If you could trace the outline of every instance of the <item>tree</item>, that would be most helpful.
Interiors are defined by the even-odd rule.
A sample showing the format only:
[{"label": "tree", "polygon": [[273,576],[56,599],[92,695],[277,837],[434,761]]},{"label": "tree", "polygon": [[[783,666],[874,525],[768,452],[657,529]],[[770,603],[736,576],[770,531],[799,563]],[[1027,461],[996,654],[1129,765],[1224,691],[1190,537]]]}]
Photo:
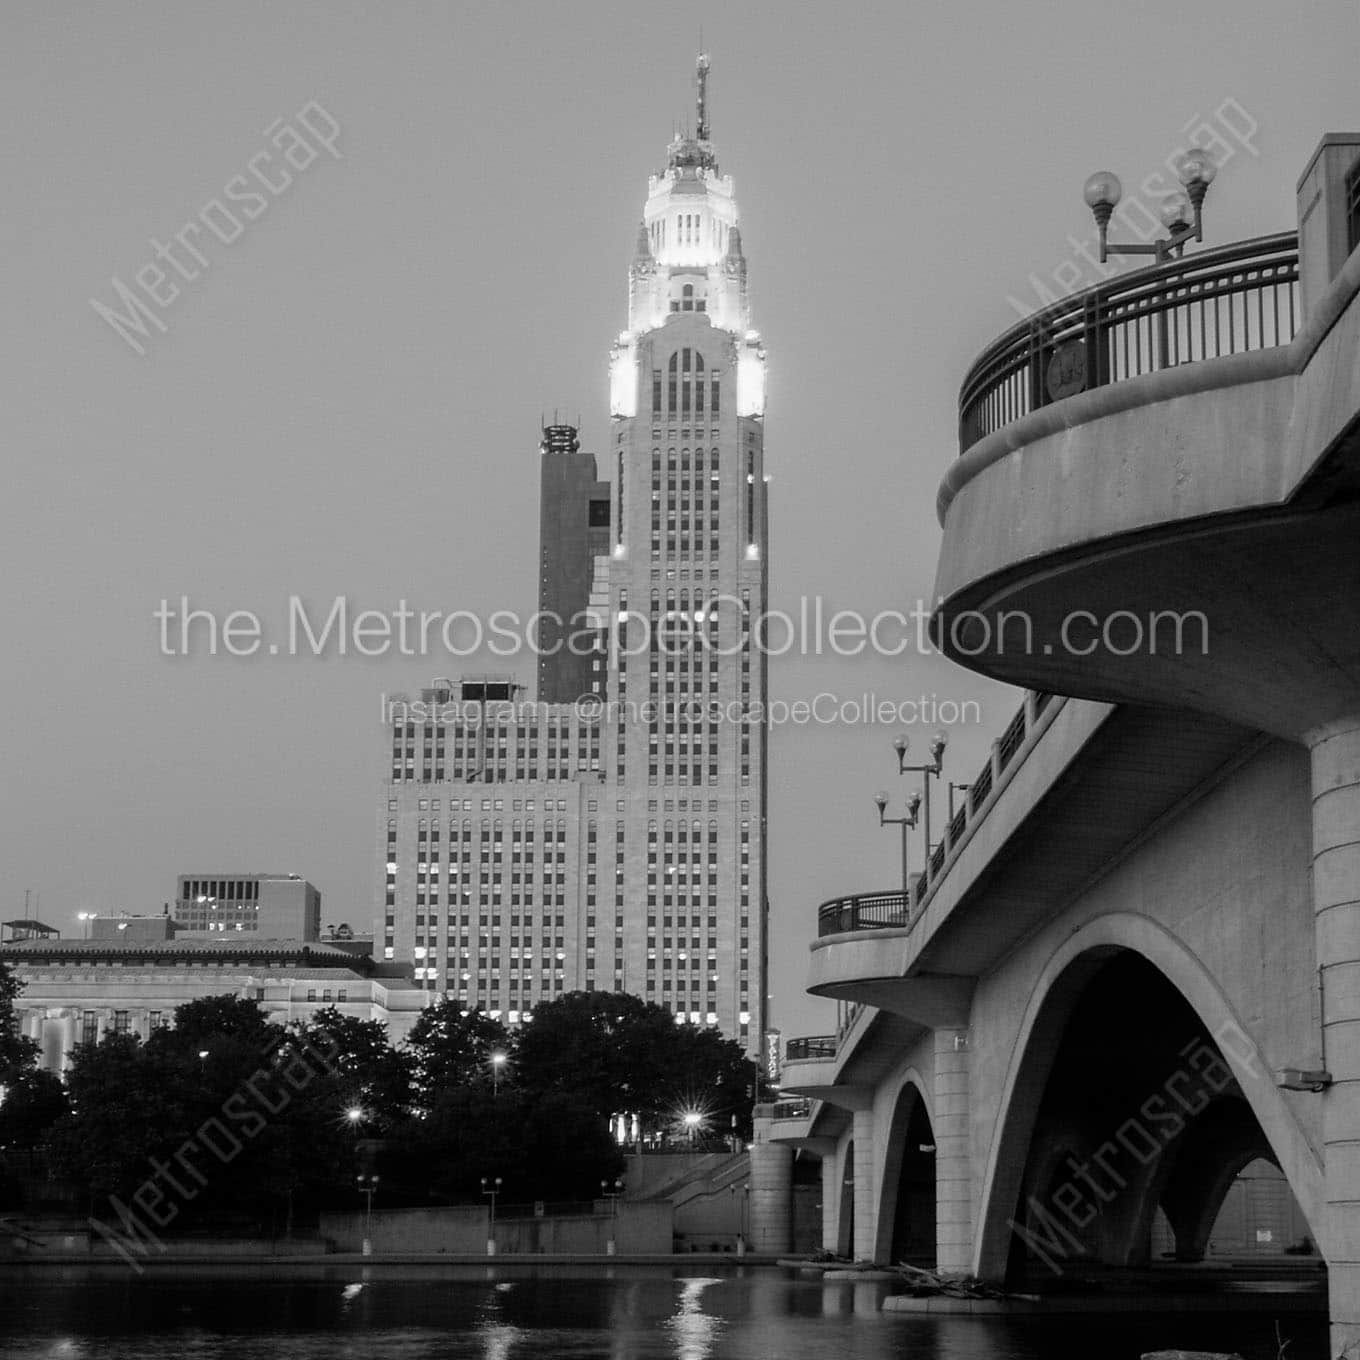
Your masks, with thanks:
[{"label": "tree", "polygon": [[415,1063],[415,1077],[422,1105],[427,1109],[436,1104],[442,1091],[490,1080],[492,1076],[491,1057],[497,1053],[512,1054],[511,1037],[502,1024],[477,1008],[464,1014],[457,1002],[446,998],[423,1011],[405,1041]]},{"label": "tree", "polygon": [[480,1202],[482,1180],[500,1177],[507,1202],[583,1200],[597,1197],[601,1180],[619,1175],[623,1158],[603,1119],[583,1102],[566,1093],[553,1093],[539,1101],[512,1087],[496,1092],[480,1084],[447,1089],[423,1118],[410,1121],[384,1161],[384,1180],[419,1201],[433,1197],[471,1203]]},{"label": "tree", "polygon": [[167,1063],[146,1048],[135,1035],[107,1032],[98,1043],[76,1044],[66,1078],[71,1110],[53,1129],[53,1150],[57,1167],[86,1188],[92,1198],[130,1195],[146,1177],[149,1157],[171,1150],[187,1139],[191,1123],[181,1087]]},{"label": "tree", "polygon": [[0,1086],[11,1086],[21,1072],[35,1065],[39,1056],[39,1046],[32,1040],[20,1033],[14,1004],[22,989],[22,984],[15,978],[4,963],[0,961]]},{"label": "tree", "polygon": [[23,988],[4,963],[0,961],[0,1149],[30,1147],[42,1140],[52,1125],[65,1113],[67,1105],[64,1087],[55,1075],[39,1068],[40,1046],[19,1033],[15,1003]]},{"label": "tree", "polygon": [[517,1053],[516,1084],[530,1096],[541,1100],[554,1093],[570,1094],[604,1118],[621,1113],[635,1114],[645,1130],[658,1131],[679,1127],[685,1110],[699,1112],[710,1130],[726,1132],[735,1114],[739,1135],[750,1136],[750,1110],[757,1071],[737,1044],[711,1029],[677,1024],[668,1010],[626,993],[576,992],[540,1004],[520,1036]]},{"label": "tree", "polygon": [[194,999],[175,1008],[173,1026],[155,1032],[148,1041],[158,1049],[182,1057],[197,1057],[200,1052],[221,1044],[240,1045],[256,1053],[262,1053],[278,1040],[280,1030],[270,1023],[265,1012],[258,1002],[231,994],[222,994]]},{"label": "tree", "polygon": [[394,1049],[389,1043],[386,1026],[378,1021],[367,1021],[344,1015],[333,1007],[316,1012],[309,1021],[293,1023],[289,1030],[299,1042],[325,1057],[336,1109],[342,1113],[359,1112],[359,1117],[351,1121],[367,1136],[383,1135],[410,1115],[415,1059],[407,1051]]},{"label": "tree", "polygon": [[6,1086],[0,1104],[0,1151],[12,1148],[31,1148],[47,1139],[53,1125],[69,1111],[66,1089],[54,1073],[35,1067],[30,1067],[17,1073],[10,1084]]}]

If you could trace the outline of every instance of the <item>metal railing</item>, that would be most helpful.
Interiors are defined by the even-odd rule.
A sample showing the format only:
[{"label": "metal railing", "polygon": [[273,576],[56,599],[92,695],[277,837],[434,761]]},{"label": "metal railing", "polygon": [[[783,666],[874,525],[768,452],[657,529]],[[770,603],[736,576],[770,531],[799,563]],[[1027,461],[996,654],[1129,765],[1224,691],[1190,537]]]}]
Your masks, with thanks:
[{"label": "metal railing", "polygon": [[785,1062],[834,1058],[837,1050],[837,1038],[834,1034],[793,1038],[786,1041]]},{"label": "metal railing", "polygon": [[[1297,234],[1282,233],[1199,253],[1113,278],[1059,301],[1009,329],[982,352],[966,376],[960,392],[959,443],[961,455],[985,436],[1037,409],[1077,393],[1177,365],[1289,344],[1300,325]],[[1352,229],[1356,206],[1352,196]]]},{"label": "metal railing", "polygon": [[[944,840],[933,849],[925,872],[913,877],[908,894],[900,891],[853,895],[831,899],[818,908],[818,937],[846,932],[912,926],[924,902],[944,875],[961,841],[973,823],[986,814],[987,807],[1004,774],[1020,757],[1034,736],[1045,713],[1055,701],[1050,694],[1031,692],[993,747],[991,755],[969,787],[966,796],[947,826]],[[797,1041],[789,1042],[789,1055]]]},{"label": "metal railing", "polygon": [[849,931],[907,925],[909,915],[909,900],[901,891],[881,893],[853,895],[834,899],[824,903],[818,908],[818,935],[822,936]]}]

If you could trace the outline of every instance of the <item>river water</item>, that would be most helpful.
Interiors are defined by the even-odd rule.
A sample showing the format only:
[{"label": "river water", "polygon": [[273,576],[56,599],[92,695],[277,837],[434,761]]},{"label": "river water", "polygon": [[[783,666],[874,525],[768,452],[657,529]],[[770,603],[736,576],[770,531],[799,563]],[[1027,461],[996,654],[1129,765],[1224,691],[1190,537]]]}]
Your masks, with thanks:
[{"label": "river water", "polygon": [[[0,1270],[0,1356],[10,1360],[276,1360],[544,1360],[878,1360],[1127,1360],[1146,1351],[1174,1346],[1239,1352],[1247,1360],[1275,1360],[1274,1317],[1270,1310],[1228,1314],[1138,1312],[1107,1316],[927,1317],[880,1312],[887,1285],[824,1284],[770,1267],[634,1266],[295,1266],[272,1277],[248,1266],[154,1268],[142,1274],[103,1265]],[[1279,1318],[1289,1360],[1326,1356],[1325,1323],[1316,1316],[1284,1312]]]}]

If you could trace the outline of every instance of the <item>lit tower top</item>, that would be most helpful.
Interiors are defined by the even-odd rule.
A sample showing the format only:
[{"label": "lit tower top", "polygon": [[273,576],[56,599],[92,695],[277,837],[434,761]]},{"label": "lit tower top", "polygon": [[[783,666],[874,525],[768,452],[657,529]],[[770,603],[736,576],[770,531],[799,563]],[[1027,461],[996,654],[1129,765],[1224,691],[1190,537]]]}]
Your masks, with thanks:
[{"label": "lit tower top", "polygon": [[701,52],[696,61],[697,100],[695,133],[683,129],[669,143],[665,170],[649,177],[648,191],[629,274],[629,325],[613,347],[611,370],[611,412],[616,416],[630,416],[636,410],[637,352],[639,338],[663,326],[674,313],[704,313],[712,327],[729,333],[738,349],[743,383],[738,405],[742,414],[762,413],[764,356],[758,333],[751,330],[745,261],[731,176],[721,174],[710,134],[708,77],[711,59]]},{"label": "lit tower top", "polygon": [[749,323],[745,286],[746,274],[731,176],[721,174],[710,136],[708,93],[709,55],[700,53],[696,63],[697,88],[696,123],[693,135],[686,128],[668,144],[666,170],[651,176],[630,277],[629,331],[636,333],[659,327],[670,312],[685,310],[706,311],[714,325],[736,333],[745,333]]}]

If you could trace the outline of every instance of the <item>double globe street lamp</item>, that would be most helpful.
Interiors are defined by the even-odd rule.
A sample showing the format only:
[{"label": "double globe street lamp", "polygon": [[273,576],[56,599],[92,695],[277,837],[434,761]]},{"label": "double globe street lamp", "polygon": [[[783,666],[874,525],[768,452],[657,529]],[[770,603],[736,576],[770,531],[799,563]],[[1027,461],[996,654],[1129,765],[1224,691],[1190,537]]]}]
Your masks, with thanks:
[{"label": "double globe street lamp", "polygon": [[1117,176],[1109,171],[1098,171],[1086,180],[1083,191],[1084,200],[1091,209],[1098,227],[1100,263],[1105,263],[1109,254],[1152,254],[1160,264],[1169,261],[1174,250],[1179,256],[1188,240],[1202,241],[1202,206],[1209,187],[1216,175],[1219,167],[1204,150],[1193,149],[1181,157],[1177,164],[1177,175],[1184,188],[1165,197],[1159,209],[1160,220],[1168,231],[1167,237],[1148,243],[1110,243],[1107,238],[1108,223],[1122,196],[1122,186]]}]

